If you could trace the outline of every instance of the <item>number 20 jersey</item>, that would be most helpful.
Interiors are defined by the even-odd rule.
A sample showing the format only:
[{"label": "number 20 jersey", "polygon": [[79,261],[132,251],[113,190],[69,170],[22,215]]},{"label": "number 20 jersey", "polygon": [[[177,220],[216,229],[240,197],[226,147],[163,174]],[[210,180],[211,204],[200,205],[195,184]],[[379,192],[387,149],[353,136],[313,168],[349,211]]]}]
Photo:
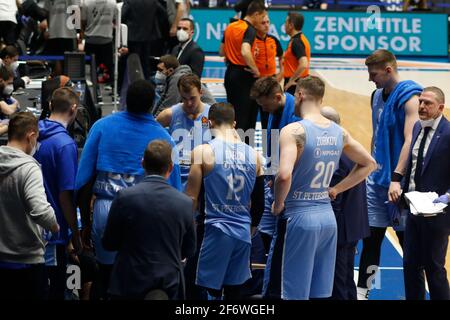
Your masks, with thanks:
[{"label": "number 20 jersey", "polygon": [[305,139],[303,153],[293,169],[291,187],[285,202],[286,212],[291,212],[302,208],[317,209],[313,206],[329,205],[330,201],[328,193],[328,188],[332,178],[333,174],[338,167],[339,160],[343,149],[343,132],[341,128],[332,121],[328,127],[321,127],[308,120],[304,119],[299,122],[305,130]]}]

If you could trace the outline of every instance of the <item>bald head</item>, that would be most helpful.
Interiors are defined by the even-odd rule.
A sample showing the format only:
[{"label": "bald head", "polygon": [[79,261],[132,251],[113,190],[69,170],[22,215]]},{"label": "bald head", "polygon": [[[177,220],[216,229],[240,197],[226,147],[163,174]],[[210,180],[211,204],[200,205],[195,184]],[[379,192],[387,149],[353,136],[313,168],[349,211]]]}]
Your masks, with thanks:
[{"label": "bald head", "polygon": [[334,122],[339,125],[340,123],[340,117],[338,112],[332,107],[329,106],[325,106],[321,108],[321,115],[330,120]]}]

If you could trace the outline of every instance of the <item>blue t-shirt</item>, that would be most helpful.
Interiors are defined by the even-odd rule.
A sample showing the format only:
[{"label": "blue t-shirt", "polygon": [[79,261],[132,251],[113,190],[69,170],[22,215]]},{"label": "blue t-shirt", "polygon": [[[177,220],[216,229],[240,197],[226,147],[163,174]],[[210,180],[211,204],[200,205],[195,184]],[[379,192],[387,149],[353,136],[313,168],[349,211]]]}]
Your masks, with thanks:
[{"label": "blue t-shirt", "polygon": [[[59,195],[64,191],[75,191],[75,181],[77,170],[78,151],[76,143],[69,135],[66,129],[61,123],[47,119],[39,121],[39,127],[38,150],[34,156],[41,165],[44,181],[44,185],[48,201],[54,210],[60,229],[59,234],[53,234],[47,238],[49,243],[66,245],[69,240],[69,227],[67,223],[59,201]],[[73,200],[75,205],[75,198]]]}]

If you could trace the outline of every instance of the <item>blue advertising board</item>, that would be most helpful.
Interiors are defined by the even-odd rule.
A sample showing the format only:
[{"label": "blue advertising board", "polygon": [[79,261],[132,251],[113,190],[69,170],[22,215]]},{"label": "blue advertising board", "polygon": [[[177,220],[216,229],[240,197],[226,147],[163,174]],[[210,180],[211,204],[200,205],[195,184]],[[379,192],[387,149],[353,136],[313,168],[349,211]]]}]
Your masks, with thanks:
[{"label": "blue advertising board", "polygon": [[[387,49],[400,56],[448,56],[448,19],[446,14],[416,13],[393,13],[389,12],[375,13],[355,12],[303,11],[305,22],[303,30],[310,42],[312,54],[361,55],[367,55],[377,49]],[[205,51],[212,52],[217,52],[223,36],[223,32],[236,12],[232,10],[220,9],[192,9],[191,15],[196,24],[196,40]],[[289,40],[289,36],[285,34],[284,25],[287,11],[279,10],[271,10],[269,14],[271,25],[270,33],[278,37],[285,49]]]}]

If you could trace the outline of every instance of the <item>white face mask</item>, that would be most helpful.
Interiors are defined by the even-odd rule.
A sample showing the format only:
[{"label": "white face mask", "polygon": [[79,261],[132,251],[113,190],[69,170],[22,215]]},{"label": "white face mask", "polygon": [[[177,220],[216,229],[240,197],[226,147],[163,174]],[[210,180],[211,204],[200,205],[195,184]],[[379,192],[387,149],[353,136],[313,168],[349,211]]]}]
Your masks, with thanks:
[{"label": "white face mask", "polygon": [[177,31],[177,38],[179,42],[183,43],[189,40],[189,35],[185,30],[181,29]]},{"label": "white face mask", "polygon": [[155,80],[156,84],[164,84],[166,80],[166,78],[167,78],[165,74],[160,71],[157,71],[155,76]]},{"label": "white face mask", "polygon": [[10,85],[6,85],[3,90],[3,94],[7,96],[11,95],[13,93],[14,89],[13,84],[8,84]]},{"label": "white face mask", "polygon": [[422,128],[428,127],[432,127],[433,124],[435,119],[430,119],[428,120],[419,120]]},{"label": "white face mask", "polygon": [[19,62],[17,61],[13,62],[11,65],[11,69],[15,72],[17,69],[19,65]]}]

